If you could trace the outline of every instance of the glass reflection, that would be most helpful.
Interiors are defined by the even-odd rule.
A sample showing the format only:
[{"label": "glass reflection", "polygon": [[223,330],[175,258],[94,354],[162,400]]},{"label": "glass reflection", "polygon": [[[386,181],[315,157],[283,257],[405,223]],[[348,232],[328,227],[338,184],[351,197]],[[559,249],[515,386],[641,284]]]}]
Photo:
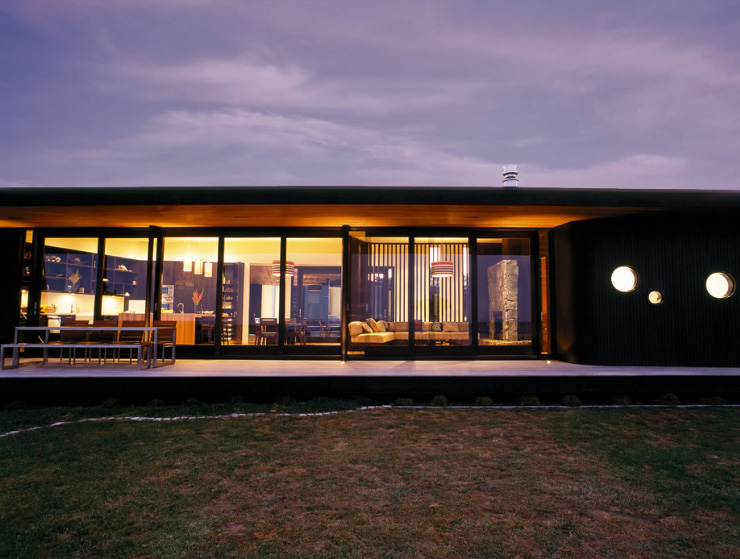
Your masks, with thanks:
[{"label": "glass reflection", "polygon": [[272,274],[272,263],[279,260],[280,250],[280,238],[225,238],[224,255],[221,343],[229,345],[277,345],[277,324],[279,297],[279,277]]},{"label": "glass reflection", "polygon": [[164,263],[162,277],[161,312],[162,320],[177,321],[177,344],[192,345],[213,345],[215,341],[215,318],[217,279],[213,271],[218,260],[218,239],[201,237],[166,237],[164,241]]},{"label": "glass reflection", "polygon": [[342,240],[338,238],[288,238],[286,245],[286,285],[285,304],[285,345],[336,345],[340,344],[342,256]]}]

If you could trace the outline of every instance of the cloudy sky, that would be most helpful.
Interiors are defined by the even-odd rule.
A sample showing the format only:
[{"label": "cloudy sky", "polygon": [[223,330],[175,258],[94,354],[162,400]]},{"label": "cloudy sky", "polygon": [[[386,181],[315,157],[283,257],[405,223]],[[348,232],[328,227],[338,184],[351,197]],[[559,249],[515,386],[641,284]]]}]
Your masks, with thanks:
[{"label": "cloudy sky", "polygon": [[400,0],[0,0],[0,186],[304,185],[500,185],[502,164],[518,163],[523,187],[697,188],[740,189],[740,3],[736,0]]}]

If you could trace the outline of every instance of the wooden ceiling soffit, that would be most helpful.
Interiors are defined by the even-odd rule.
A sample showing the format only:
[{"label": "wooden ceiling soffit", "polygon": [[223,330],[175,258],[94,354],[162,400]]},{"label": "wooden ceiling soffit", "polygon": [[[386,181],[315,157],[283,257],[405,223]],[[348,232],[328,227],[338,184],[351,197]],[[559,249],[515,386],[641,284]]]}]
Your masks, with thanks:
[{"label": "wooden ceiling soffit", "polygon": [[551,228],[571,221],[637,213],[644,210],[637,208],[559,206],[418,205],[369,204],[365,205],[325,204],[223,205],[168,206],[164,205],[143,206],[139,205],[46,207],[40,206],[0,207],[0,227],[145,227],[152,225],[163,227],[336,227],[347,225],[354,227],[485,227],[508,228]]}]

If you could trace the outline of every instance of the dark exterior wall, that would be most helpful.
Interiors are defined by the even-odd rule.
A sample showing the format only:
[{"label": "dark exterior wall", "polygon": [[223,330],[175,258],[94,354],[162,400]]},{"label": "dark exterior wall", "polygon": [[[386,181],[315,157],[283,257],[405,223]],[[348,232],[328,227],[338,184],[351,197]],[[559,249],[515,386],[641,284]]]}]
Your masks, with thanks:
[{"label": "dark exterior wall", "polygon": [[0,342],[9,343],[13,341],[14,329],[17,324],[20,305],[20,298],[22,271],[23,242],[25,238],[25,230],[17,229],[0,229],[0,261],[4,263],[2,277],[0,284],[2,288],[2,297],[0,297]]},{"label": "dark exterior wall", "polygon": [[[736,281],[740,279],[740,219],[736,216],[716,213],[709,215],[686,214],[667,217],[615,218],[578,222],[557,228],[554,232],[554,290],[556,305],[556,350],[558,358],[575,363],[617,365],[740,366],[740,292],[725,300],[714,299],[706,291],[705,284],[708,274],[719,271],[729,273]],[[633,292],[621,293],[612,287],[610,278],[613,270],[620,265],[632,266],[639,274],[639,284]],[[660,290],[665,300],[660,306],[647,302],[651,290]]]}]

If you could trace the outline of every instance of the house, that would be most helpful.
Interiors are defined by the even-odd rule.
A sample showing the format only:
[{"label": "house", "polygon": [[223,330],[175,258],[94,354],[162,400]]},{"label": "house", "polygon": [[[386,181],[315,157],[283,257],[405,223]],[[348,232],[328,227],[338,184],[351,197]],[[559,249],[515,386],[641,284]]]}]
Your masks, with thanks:
[{"label": "house", "polygon": [[281,358],[291,356],[321,356],[339,359],[507,358],[558,359],[572,363],[618,365],[740,366],[740,295],[734,291],[740,274],[740,193],[725,191],[684,191],[435,187],[328,187],[13,188],[0,190],[0,225],[5,294],[0,303],[0,339],[9,342],[17,325],[58,325],[68,319],[165,319],[177,321],[178,357]]}]

